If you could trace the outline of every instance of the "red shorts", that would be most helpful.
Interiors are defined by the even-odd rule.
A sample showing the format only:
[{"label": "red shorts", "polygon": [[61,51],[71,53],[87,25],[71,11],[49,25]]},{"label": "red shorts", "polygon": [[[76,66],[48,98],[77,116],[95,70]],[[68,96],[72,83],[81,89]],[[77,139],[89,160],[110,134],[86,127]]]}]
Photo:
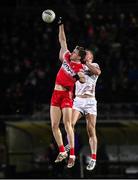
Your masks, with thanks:
[{"label": "red shorts", "polygon": [[51,106],[57,106],[61,108],[65,108],[70,107],[71,109],[73,105],[72,92],[70,91],[64,91],[54,90],[53,94],[52,95],[51,102]]}]

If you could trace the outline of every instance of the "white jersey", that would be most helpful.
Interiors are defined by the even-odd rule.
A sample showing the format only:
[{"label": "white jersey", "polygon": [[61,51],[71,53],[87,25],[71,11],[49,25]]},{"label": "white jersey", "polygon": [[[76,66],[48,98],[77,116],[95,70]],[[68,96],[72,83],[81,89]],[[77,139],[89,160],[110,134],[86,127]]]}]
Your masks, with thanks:
[{"label": "white jersey", "polygon": [[[84,71],[86,82],[84,83],[80,83],[78,80],[75,84],[75,95],[84,95],[84,94],[93,96],[94,98],[95,96],[95,90],[96,84],[98,77],[98,75],[91,75],[90,72],[89,68],[85,65],[84,66]],[[96,66],[94,67],[98,67],[100,66],[96,63],[92,63],[92,65]]]}]

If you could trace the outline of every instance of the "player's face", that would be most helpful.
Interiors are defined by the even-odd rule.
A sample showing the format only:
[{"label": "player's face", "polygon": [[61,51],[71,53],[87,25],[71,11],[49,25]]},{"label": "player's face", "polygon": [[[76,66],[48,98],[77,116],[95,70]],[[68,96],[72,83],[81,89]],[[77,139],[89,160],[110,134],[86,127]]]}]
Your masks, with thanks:
[{"label": "player's face", "polygon": [[90,51],[86,51],[86,61],[92,62],[94,58],[93,53]]},{"label": "player's face", "polygon": [[74,61],[79,61],[80,60],[79,51],[75,48],[71,54],[70,59]]}]

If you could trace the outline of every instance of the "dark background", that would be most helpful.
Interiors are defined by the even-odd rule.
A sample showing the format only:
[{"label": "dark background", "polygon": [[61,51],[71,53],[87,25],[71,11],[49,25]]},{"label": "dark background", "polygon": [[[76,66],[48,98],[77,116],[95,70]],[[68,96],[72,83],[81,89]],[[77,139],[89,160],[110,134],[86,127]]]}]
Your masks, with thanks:
[{"label": "dark background", "polygon": [[[138,0],[129,0],[125,2],[120,0],[75,0],[10,0],[0,0],[0,7],[0,83],[0,177],[13,178],[89,178],[136,178],[138,174],[137,170],[138,168],[137,150],[138,144],[137,140],[138,124],[138,65]],[[58,56],[60,48],[58,40],[58,29],[57,20],[60,15],[64,18],[65,30],[67,38],[68,47],[71,52],[76,45],[83,46],[92,50],[95,55],[95,61],[99,64],[102,71],[97,83],[96,90],[96,97],[98,102],[97,134],[99,143],[98,146],[98,163],[94,172],[90,173],[86,172],[85,167],[86,160],[81,159],[81,154],[85,159],[85,153],[88,154],[84,147],[88,145],[88,140],[86,135],[85,120],[80,121],[77,126],[78,144],[79,149],[77,162],[75,168],[69,172],[66,168],[66,161],[62,165],[56,166],[53,162],[57,154],[57,148],[53,139],[50,126],[49,109],[51,96],[54,86],[56,75],[61,65]],[[43,22],[41,17],[42,13],[45,9],[50,9],[54,10],[56,14],[56,18],[54,22],[50,24]],[[81,160],[85,163],[80,165]]]},{"label": "dark background", "polygon": [[137,102],[138,96],[137,85],[138,79],[137,60],[138,56],[137,45],[138,40],[137,11],[137,1],[128,1],[128,3],[124,3],[120,1],[105,1],[101,0],[97,1],[64,1],[60,0],[56,1],[16,0],[18,1],[1,1],[1,9],[0,48],[0,80],[1,84],[0,93],[0,97],[1,101],[0,106],[0,114],[27,114],[31,114],[34,112],[34,108],[40,104],[46,104],[50,102],[51,95],[54,85],[56,74],[61,65],[58,59],[59,48],[57,19],[51,24],[44,23],[41,18],[42,11],[46,9],[53,9],[55,12],[57,17],[62,15],[64,18],[68,46],[71,52],[76,44],[85,46],[84,47],[92,49],[95,53],[95,62],[99,63],[102,73],[98,81],[96,91],[96,96],[99,102],[107,102],[111,103],[118,102],[125,102],[130,103]]}]

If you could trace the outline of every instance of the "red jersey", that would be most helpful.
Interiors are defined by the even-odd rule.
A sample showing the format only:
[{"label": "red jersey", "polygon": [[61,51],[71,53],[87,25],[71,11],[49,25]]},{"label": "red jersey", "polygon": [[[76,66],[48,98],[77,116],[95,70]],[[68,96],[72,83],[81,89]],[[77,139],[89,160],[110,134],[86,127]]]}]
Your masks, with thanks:
[{"label": "red jersey", "polygon": [[73,90],[74,85],[76,81],[73,77],[73,75],[74,75],[82,69],[83,69],[83,65],[81,63],[73,62],[75,61],[70,61],[70,55],[71,55],[69,51],[67,51],[63,56],[63,60],[62,65],[58,72],[56,77],[56,81],[55,83],[59,85],[62,85],[64,87],[69,87],[70,90]]}]

